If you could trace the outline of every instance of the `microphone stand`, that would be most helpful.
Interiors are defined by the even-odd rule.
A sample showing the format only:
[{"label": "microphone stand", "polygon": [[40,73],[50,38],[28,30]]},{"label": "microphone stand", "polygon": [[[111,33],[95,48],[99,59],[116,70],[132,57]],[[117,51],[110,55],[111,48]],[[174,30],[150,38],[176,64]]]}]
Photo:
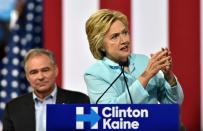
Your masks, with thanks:
[{"label": "microphone stand", "polygon": [[121,70],[121,72],[114,80],[109,86],[97,100],[96,103],[97,105],[99,101],[103,96],[110,88],[115,82],[122,74],[123,70]]},{"label": "microphone stand", "polygon": [[99,101],[104,95],[112,86],[121,75],[123,74],[126,87],[130,98],[131,104],[133,104],[132,97],[129,90],[129,86],[128,86],[126,77],[124,73],[124,66],[121,64],[119,64],[121,68],[121,72],[120,73],[109,86],[97,100],[96,103],[97,105]]},{"label": "microphone stand", "polygon": [[130,98],[131,104],[133,104],[132,97],[130,93],[129,88],[126,77],[124,71],[124,66],[121,65],[122,73],[123,74],[126,87]]}]

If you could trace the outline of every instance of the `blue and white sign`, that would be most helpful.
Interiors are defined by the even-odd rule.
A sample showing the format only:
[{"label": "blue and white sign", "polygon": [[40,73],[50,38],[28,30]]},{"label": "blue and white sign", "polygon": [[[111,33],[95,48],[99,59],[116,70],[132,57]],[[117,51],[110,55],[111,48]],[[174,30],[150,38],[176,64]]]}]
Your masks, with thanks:
[{"label": "blue and white sign", "polygon": [[47,110],[47,131],[56,131],[61,130],[59,131],[80,130],[124,130],[153,131],[179,131],[179,106],[175,104],[146,104],[142,105],[142,104],[137,105],[133,104],[134,105],[128,104],[103,104],[99,105],[89,104],[75,104],[61,105],[48,105]]}]

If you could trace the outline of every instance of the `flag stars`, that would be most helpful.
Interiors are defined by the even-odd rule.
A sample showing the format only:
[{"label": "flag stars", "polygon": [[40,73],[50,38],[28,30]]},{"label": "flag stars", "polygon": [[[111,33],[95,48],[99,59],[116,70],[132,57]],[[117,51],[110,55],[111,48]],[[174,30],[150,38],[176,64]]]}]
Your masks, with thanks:
[{"label": "flag stars", "polygon": [[4,67],[1,71],[1,74],[5,76],[8,74],[8,70],[5,68]]},{"label": "flag stars", "polygon": [[[6,52],[9,52],[10,49],[8,45],[5,49]],[[7,57],[7,56],[6,55],[6,57]]]},{"label": "flag stars", "polygon": [[16,88],[18,87],[18,82],[15,80],[14,79],[11,83],[11,87]]},{"label": "flag stars", "polygon": [[13,58],[12,61],[13,65],[16,65],[16,67],[19,63],[20,62],[18,58]]},{"label": "flag stars", "polygon": [[18,77],[19,73],[18,70],[14,69],[13,71],[12,69],[12,76],[17,77]]},{"label": "flag stars", "polygon": [[0,102],[0,109],[4,110],[6,105],[5,104],[4,102]]},{"label": "flag stars", "polygon": [[34,17],[32,13],[28,13],[26,16],[26,17],[28,21],[32,21]]},{"label": "flag stars", "polygon": [[5,107],[5,103],[16,97],[24,92],[28,92],[32,91],[32,89],[27,82],[25,78],[25,73],[23,70],[23,59],[28,50],[32,48],[38,48],[42,47],[42,40],[43,28],[41,27],[43,24],[43,18],[42,14],[43,8],[43,1],[39,0],[30,0],[25,2],[25,9],[23,14],[24,16],[19,19],[15,24],[11,30],[11,38],[5,48],[6,53],[6,57],[3,58],[0,65],[1,66],[0,71],[0,83],[1,87],[0,92],[0,116],[2,116],[2,113]]},{"label": "flag stars", "polygon": [[28,7],[27,5],[28,10],[32,11],[34,8],[34,4],[35,3],[32,2],[28,3]]},{"label": "flag stars", "polygon": [[16,34],[13,38],[13,40],[16,44],[20,39],[18,35],[17,35]]},{"label": "flag stars", "polygon": [[41,5],[37,5],[36,8],[36,12],[42,12],[42,6]]},{"label": "flag stars", "polygon": [[34,39],[35,43],[40,43],[41,41],[40,37],[35,37]]},{"label": "flag stars", "polygon": [[30,34],[26,34],[26,38],[29,42],[30,41],[32,40],[32,35]]},{"label": "flag stars", "polygon": [[24,55],[28,52],[24,49],[22,49],[20,53],[21,55],[22,56],[26,56]]},{"label": "flag stars", "polygon": [[18,54],[20,50],[19,47],[15,46],[13,49],[13,53],[16,54]]},{"label": "flag stars", "polygon": [[27,42],[28,41],[24,38],[22,38],[20,43],[22,43],[20,44],[25,46]]},{"label": "flag stars", "polygon": [[33,90],[33,89],[30,85],[27,90],[29,91],[27,92],[32,92]]},{"label": "flag stars", "polygon": [[7,57],[4,57],[2,60],[3,64],[8,64],[9,61]]},{"label": "flag stars", "polygon": [[19,96],[18,95],[17,93],[13,91],[11,94],[11,98],[13,99]]},{"label": "flag stars", "polygon": [[1,85],[2,87],[6,87],[8,84],[6,80],[4,79],[1,80]]},{"label": "flag stars", "polygon": [[20,89],[25,90],[26,89],[26,85],[22,83],[21,85],[20,83]]},{"label": "flag stars", "polygon": [[7,94],[5,90],[2,90],[0,93],[0,97],[3,98],[7,97]]},{"label": "flag stars", "polygon": [[26,24],[26,29],[27,31],[31,31],[33,28],[32,24]]},{"label": "flag stars", "polygon": [[25,73],[21,73],[20,76],[21,78],[25,78]]}]

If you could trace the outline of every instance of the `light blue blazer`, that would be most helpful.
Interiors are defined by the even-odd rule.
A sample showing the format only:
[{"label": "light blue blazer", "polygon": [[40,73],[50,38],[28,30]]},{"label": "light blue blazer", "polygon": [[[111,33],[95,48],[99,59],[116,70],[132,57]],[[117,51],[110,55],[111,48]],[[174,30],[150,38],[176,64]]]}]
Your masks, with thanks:
[{"label": "light blue blazer", "polygon": [[[172,88],[169,84],[164,78],[164,76],[161,71],[156,74],[148,83],[145,89],[137,78],[142,74],[144,70],[147,66],[149,59],[147,56],[138,54],[131,54],[128,59],[129,59],[129,68],[130,72],[125,72],[125,76],[127,77],[127,81],[132,99],[134,104],[147,104],[166,103],[166,104],[170,103],[174,103],[181,104],[183,100],[183,92],[181,86],[176,77],[177,85]],[[120,73],[121,69],[119,65],[108,58],[104,57],[104,59],[98,61],[94,64],[85,72],[84,77],[87,87],[88,93],[91,103],[95,104],[97,100],[102,94],[109,86]],[[122,74],[119,78],[105,94],[99,101],[98,103],[105,104],[131,104],[130,98],[126,87],[123,75]]]}]

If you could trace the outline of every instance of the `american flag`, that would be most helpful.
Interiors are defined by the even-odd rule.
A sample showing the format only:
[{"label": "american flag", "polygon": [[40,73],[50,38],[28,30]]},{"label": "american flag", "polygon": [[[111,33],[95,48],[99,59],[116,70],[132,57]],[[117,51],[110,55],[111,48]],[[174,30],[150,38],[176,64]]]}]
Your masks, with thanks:
[{"label": "american flag", "polygon": [[6,55],[2,60],[0,64],[0,118],[2,118],[6,102],[10,101],[10,100],[30,91],[31,88],[30,88],[28,83],[25,78],[25,75],[23,67],[23,59],[26,53],[29,49],[38,47],[42,47],[42,34],[43,30],[42,26],[43,22],[42,14],[43,8],[42,0],[26,0],[25,3],[24,9],[11,32],[10,36],[9,41],[6,47]]}]

